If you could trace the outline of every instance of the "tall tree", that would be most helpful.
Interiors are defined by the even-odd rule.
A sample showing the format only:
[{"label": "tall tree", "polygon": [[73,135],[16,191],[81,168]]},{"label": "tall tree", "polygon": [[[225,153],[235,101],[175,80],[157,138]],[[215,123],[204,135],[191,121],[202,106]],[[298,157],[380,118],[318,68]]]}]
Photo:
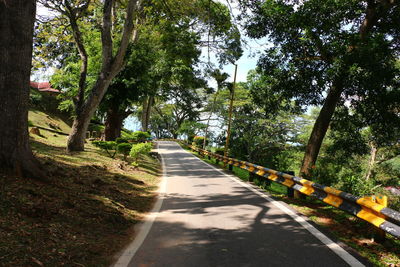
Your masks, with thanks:
[{"label": "tall tree", "polygon": [[125,54],[131,39],[136,39],[135,20],[137,22],[142,2],[141,0],[129,0],[126,4],[126,16],[118,46],[115,46],[112,34],[113,22],[112,18],[113,0],[105,0],[102,4],[102,12],[101,34],[102,52],[101,67],[94,84],[85,98],[85,91],[87,75],[88,54],[83,39],[82,32],[79,25],[79,20],[85,15],[90,4],[92,4],[90,0],[70,1],[70,0],[61,2],[50,0],[44,0],[40,2],[45,6],[60,13],[68,19],[73,34],[73,38],[81,60],[81,66],[78,93],[74,100],[75,108],[75,117],[73,123],[71,132],[68,139],[67,146],[67,151],[81,151],[84,149],[85,135],[89,124],[92,117],[109,86],[113,78],[119,73],[123,66]]},{"label": "tall tree", "polygon": [[247,29],[249,36],[256,38],[268,36],[275,46],[268,49],[258,64],[265,75],[270,77],[268,83],[269,91],[278,92],[282,98],[293,99],[300,105],[322,105],[321,112],[316,120],[307,145],[301,170],[302,174],[308,175],[311,168],[315,165],[321,145],[337,106],[349,101],[354,106],[378,94],[383,95],[391,94],[392,88],[398,88],[394,83],[396,74],[394,64],[398,46],[398,39],[393,37],[399,34],[399,25],[394,23],[400,14],[398,1],[375,0],[361,1],[330,0],[322,2],[314,0],[301,2],[285,1],[241,1],[243,5],[249,8]]},{"label": "tall tree", "polygon": [[33,155],[29,144],[28,123],[29,84],[32,59],[33,30],[35,19],[36,1],[32,0],[17,0],[13,1],[0,1],[0,47],[0,102],[1,100],[0,110],[1,114],[0,119],[0,169],[14,175],[38,178],[44,178],[44,175]]}]

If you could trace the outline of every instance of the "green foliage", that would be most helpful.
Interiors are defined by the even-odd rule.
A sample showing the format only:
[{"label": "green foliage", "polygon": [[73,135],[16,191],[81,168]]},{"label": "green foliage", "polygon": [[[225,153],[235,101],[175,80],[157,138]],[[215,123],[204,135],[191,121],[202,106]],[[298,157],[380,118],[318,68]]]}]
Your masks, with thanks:
[{"label": "green foliage", "polygon": [[126,160],[126,157],[129,155],[132,148],[132,144],[128,143],[117,143],[117,152],[123,155],[124,156],[124,160]]},{"label": "green foliage", "polygon": [[34,90],[30,90],[30,103],[34,106],[40,107],[41,102],[43,97],[42,96],[36,89]]},{"label": "green foliage", "polygon": [[[193,144],[194,142],[195,146],[200,147],[202,147],[204,142],[205,138],[204,136],[195,136],[193,139]],[[208,142],[208,140],[206,140],[206,145]]]},{"label": "green foliage", "polygon": [[115,142],[118,144],[125,143],[129,143],[130,138],[129,140],[129,138],[119,137],[115,139]]},{"label": "green foliage", "polygon": [[194,121],[185,120],[180,126],[177,132],[179,134],[184,134],[187,136],[188,140],[188,142],[192,142],[194,137],[202,130],[204,130],[206,126],[205,124]]},{"label": "green foliage", "polygon": [[140,144],[136,144],[132,145],[130,152],[130,156],[135,160],[133,161],[137,163],[138,158],[142,155],[146,155],[152,150],[153,144],[151,143],[138,143]]},{"label": "green foliage", "polygon": [[150,138],[151,137],[150,133],[141,131],[137,131],[133,133],[132,134],[131,136],[134,141],[139,142],[144,142]]},{"label": "green foliage", "polygon": [[92,144],[99,148],[103,150],[113,159],[117,151],[117,143],[114,141],[93,141]]},{"label": "green foliage", "polygon": [[221,155],[224,155],[224,150],[225,152],[224,148],[215,148],[214,153]]}]

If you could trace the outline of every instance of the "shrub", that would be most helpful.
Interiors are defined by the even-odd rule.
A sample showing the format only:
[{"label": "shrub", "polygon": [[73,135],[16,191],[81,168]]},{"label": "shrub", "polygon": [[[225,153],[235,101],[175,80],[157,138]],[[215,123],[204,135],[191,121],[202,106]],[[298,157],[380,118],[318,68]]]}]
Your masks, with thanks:
[{"label": "shrub", "polygon": [[132,144],[128,143],[118,143],[117,146],[117,152],[123,155],[124,157],[125,162],[126,160],[126,158],[130,153],[132,146]]},{"label": "shrub", "polygon": [[118,144],[125,143],[129,143],[130,139],[128,138],[119,137],[115,139],[115,142]]},{"label": "shrub", "polygon": [[193,141],[193,140],[195,136],[196,135],[189,135],[188,138],[188,143],[194,142]]},{"label": "shrub", "polygon": [[224,148],[216,148],[215,151],[216,154],[221,155],[223,156],[224,154],[224,150],[225,152]]},{"label": "shrub", "polygon": [[130,156],[133,158],[135,163],[137,164],[137,159],[138,161],[139,156],[148,154],[152,149],[153,145],[152,143],[138,143],[140,144],[136,144],[132,145],[130,152]]},{"label": "shrub", "polygon": [[114,158],[115,155],[117,151],[116,152],[117,147],[117,143],[114,141],[93,141],[92,144],[97,147],[107,152],[108,155],[112,158]]},{"label": "shrub", "polygon": [[[194,144],[197,146],[202,147],[204,142],[205,137],[201,136],[195,136],[193,139]],[[207,139],[206,142],[206,146],[208,142],[208,141]]]},{"label": "shrub", "polygon": [[138,142],[144,142],[150,138],[151,136],[148,132],[138,131],[137,131],[132,134],[132,139]]}]

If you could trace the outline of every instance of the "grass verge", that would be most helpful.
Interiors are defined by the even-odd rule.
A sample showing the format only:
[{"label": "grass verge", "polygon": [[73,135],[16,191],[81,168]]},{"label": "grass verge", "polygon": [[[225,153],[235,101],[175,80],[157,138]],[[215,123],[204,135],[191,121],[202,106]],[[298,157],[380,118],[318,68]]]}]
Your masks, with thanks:
[{"label": "grass verge", "polygon": [[[378,243],[371,238],[372,226],[368,223],[360,219],[345,212],[328,205],[318,200],[308,197],[305,199],[294,199],[286,197],[287,187],[273,182],[269,185],[260,177],[254,179],[253,183],[266,191],[276,199],[287,203],[300,213],[306,216],[323,229],[331,233],[332,236],[356,250],[359,254],[367,259],[376,266],[389,266],[394,267],[400,266],[400,241],[387,234],[386,242]],[[224,169],[223,162],[216,163],[215,159],[209,159],[200,155],[181,144],[183,148],[190,152],[204,161],[218,168]],[[243,169],[234,166],[232,171],[236,176],[245,181],[249,181],[249,172]]]},{"label": "grass verge", "polygon": [[108,266],[114,261],[113,256],[132,240],[133,234],[133,226],[150,210],[155,199],[155,192],[160,176],[160,164],[157,159],[147,156],[140,159],[140,168],[134,168],[120,158],[111,159],[90,144],[86,144],[84,152],[70,154],[65,152],[66,137],[57,135],[48,131],[41,131],[41,136],[34,136],[31,140],[31,145],[36,156],[46,169],[49,176],[50,183],[42,183],[29,179],[23,179],[0,174],[0,266]]}]

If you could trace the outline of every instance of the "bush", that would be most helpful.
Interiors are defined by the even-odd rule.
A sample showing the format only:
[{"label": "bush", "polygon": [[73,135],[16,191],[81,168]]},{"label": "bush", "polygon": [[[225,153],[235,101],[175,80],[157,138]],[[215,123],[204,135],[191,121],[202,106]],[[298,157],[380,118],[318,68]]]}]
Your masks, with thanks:
[{"label": "bush", "polygon": [[148,132],[138,131],[137,131],[132,134],[132,139],[138,142],[144,142],[150,138],[151,136]]},{"label": "bush", "polygon": [[123,155],[124,156],[124,160],[126,160],[126,158],[130,153],[132,146],[132,144],[128,143],[118,143],[117,146],[117,152]]},{"label": "bush", "polygon": [[119,137],[115,139],[115,142],[118,144],[125,143],[129,143],[130,139],[128,138]]},{"label": "bush", "polygon": [[114,157],[117,151],[117,143],[114,141],[93,141],[92,144],[97,147],[107,152],[107,153],[111,158],[115,158]]},{"label": "bush", "polygon": [[138,164],[137,163],[137,161],[139,157],[139,156],[148,154],[152,149],[153,145],[152,143],[138,143],[140,144],[136,144],[132,145],[130,152],[130,156],[134,159],[134,163]]},{"label": "bush", "polygon": [[[193,144],[194,142],[195,146],[202,147],[204,142],[205,137],[201,136],[195,136],[193,139]],[[206,146],[208,142],[208,141],[207,139],[206,142]]]},{"label": "bush", "polygon": [[194,142],[193,141],[193,140],[195,136],[196,135],[189,135],[188,138],[188,143]]},{"label": "bush", "polygon": [[216,148],[214,153],[219,154],[217,155],[222,155],[223,157],[224,153],[224,150],[225,152],[224,148]]}]

